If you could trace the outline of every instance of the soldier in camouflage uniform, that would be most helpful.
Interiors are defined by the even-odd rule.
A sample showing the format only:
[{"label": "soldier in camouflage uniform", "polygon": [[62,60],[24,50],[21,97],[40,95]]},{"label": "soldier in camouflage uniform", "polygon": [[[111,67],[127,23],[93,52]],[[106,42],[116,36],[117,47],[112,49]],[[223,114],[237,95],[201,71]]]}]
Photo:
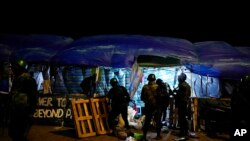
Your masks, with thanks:
[{"label": "soldier in camouflage uniform", "polygon": [[156,79],[154,74],[149,74],[148,79],[147,77],[148,83],[149,84],[145,84],[142,89],[141,95],[141,99],[145,104],[144,113],[146,117],[145,116],[145,121],[143,127],[143,140],[146,140],[146,137],[153,115],[156,111],[157,106],[156,99],[157,92],[156,91],[158,86],[155,81]]},{"label": "soldier in camouflage uniform", "polygon": [[191,92],[191,88],[189,84],[185,81],[186,79],[186,74],[182,73],[178,76],[178,82],[179,82],[177,90],[173,90],[176,92],[176,105],[178,108],[178,114],[180,125],[180,135],[181,137],[189,135],[188,134],[188,124],[187,120],[188,114],[188,108],[190,108],[189,105]]}]

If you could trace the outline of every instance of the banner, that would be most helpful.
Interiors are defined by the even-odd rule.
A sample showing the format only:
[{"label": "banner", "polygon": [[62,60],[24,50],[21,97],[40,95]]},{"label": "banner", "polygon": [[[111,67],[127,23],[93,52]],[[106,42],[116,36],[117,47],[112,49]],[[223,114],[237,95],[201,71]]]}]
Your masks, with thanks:
[{"label": "banner", "polygon": [[85,99],[86,97],[86,95],[82,94],[70,94],[68,95],[42,95],[38,97],[37,109],[36,109],[34,114],[33,116],[37,122],[49,124],[73,124],[71,106],[71,100],[73,99],[77,100],[78,99]]}]

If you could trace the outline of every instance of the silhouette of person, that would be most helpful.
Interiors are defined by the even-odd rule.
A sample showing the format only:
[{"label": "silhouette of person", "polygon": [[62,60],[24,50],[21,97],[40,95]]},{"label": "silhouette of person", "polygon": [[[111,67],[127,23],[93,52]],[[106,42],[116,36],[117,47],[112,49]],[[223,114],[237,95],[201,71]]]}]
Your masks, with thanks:
[{"label": "silhouette of person", "polygon": [[97,74],[96,73],[91,76],[84,78],[80,85],[81,89],[82,87],[83,93],[84,94],[85,94],[89,97],[93,97],[93,96],[96,91],[96,78]]},{"label": "silhouette of person", "polygon": [[156,139],[161,139],[160,133],[161,131],[162,125],[162,121],[166,122],[165,121],[167,112],[167,108],[169,104],[170,94],[172,92],[168,84],[163,82],[163,80],[162,79],[158,79],[157,78],[156,83],[158,86],[156,92],[157,90],[157,95],[156,99],[157,103],[156,116],[156,123],[157,127],[156,128],[157,134]]},{"label": "silhouette of person", "polygon": [[112,87],[109,91],[107,95],[107,96],[109,100],[110,106],[111,104],[111,109],[109,113],[108,120],[109,128],[111,129],[110,134],[115,135],[115,119],[119,116],[117,115],[121,114],[123,119],[124,120],[126,129],[130,129],[130,127],[128,121],[128,104],[130,100],[130,97],[125,87],[123,86],[118,85],[118,81],[116,78],[112,78],[110,81],[110,83]]},{"label": "silhouette of person", "polygon": [[[248,112],[250,107],[250,98],[249,94],[250,88],[250,75],[245,75],[241,80],[238,85],[238,88],[232,93],[231,102],[232,120],[232,124],[230,134],[230,140],[249,140],[249,132],[250,116]],[[236,131],[237,130],[241,129],[246,129],[247,133],[242,136],[236,136],[234,135]]]},{"label": "silhouette of person", "polygon": [[188,113],[188,108],[190,100],[191,92],[191,88],[189,84],[185,81],[186,79],[186,74],[182,73],[178,76],[178,89],[174,91],[176,91],[176,105],[178,108],[178,116],[180,124],[180,136],[182,137],[186,137],[188,134],[188,123],[187,119]]},{"label": "silhouette of person", "polygon": [[[142,89],[141,95],[141,99],[145,104],[144,112],[145,116],[145,121],[143,127],[143,136],[142,140],[146,140],[147,133],[149,129],[152,118],[156,111],[157,105],[156,97],[157,93],[156,91],[158,86],[155,81],[156,79],[155,75],[153,74],[149,74],[147,80],[148,80],[148,84],[145,84]],[[158,125],[157,127],[159,127]]]},{"label": "silhouette of person", "polygon": [[168,83],[162,81],[164,80],[161,79],[157,79],[156,82],[158,86],[157,91],[157,103],[159,104],[162,111],[162,120],[160,121],[165,122],[167,115],[167,107],[169,106],[170,100],[170,95],[172,95],[172,91]]},{"label": "silhouette of person", "polygon": [[14,74],[14,78],[11,89],[10,94],[11,97],[10,102],[11,111],[10,112],[9,135],[13,140],[14,141],[26,141],[27,139],[27,135],[32,124],[32,117],[36,107],[37,101],[37,96],[38,92],[37,89],[37,85],[35,79],[30,76],[30,73],[28,73],[25,67],[27,63],[23,60],[16,60],[18,61],[12,63],[12,69]]}]

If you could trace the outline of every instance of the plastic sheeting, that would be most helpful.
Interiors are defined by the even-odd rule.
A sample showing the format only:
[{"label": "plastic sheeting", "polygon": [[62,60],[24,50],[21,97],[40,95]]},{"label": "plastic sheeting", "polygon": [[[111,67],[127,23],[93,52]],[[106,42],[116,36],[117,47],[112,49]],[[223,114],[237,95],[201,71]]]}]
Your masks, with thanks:
[{"label": "plastic sheeting", "polygon": [[0,61],[9,61],[17,59],[24,59],[28,62],[33,62],[40,63],[49,62],[51,57],[53,56],[59,51],[67,45],[72,42],[73,42],[73,39],[69,37],[60,36],[54,35],[41,34],[41,35],[36,34],[26,35],[0,34],[0,38],[1,54]]},{"label": "plastic sheeting", "polygon": [[244,59],[241,53],[234,47],[225,42],[221,41],[208,41],[204,42],[199,42],[194,44],[194,48],[195,47],[197,51],[196,52],[198,56],[199,62],[199,63],[204,64],[212,64],[217,63],[215,64],[221,63],[226,64],[224,63],[241,62],[243,58]]},{"label": "plastic sheeting", "polygon": [[193,94],[194,97],[210,97],[219,98],[221,96],[220,89],[220,83],[218,78],[204,76],[198,75],[193,73],[192,76],[192,88],[194,93]]},{"label": "plastic sheeting", "polygon": [[248,61],[247,55],[245,55],[236,48],[222,41],[205,41],[207,42],[203,42],[195,43],[194,46],[196,48],[196,52],[198,57],[198,62],[196,63],[191,64],[191,63],[186,65],[188,69],[189,69],[194,73],[206,76],[233,79],[238,79],[245,75],[249,73],[249,71],[247,71],[246,64]]},{"label": "plastic sheeting", "polygon": [[55,35],[43,34],[31,34],[27,35],[9,34],[0,34],[0,43],[11,47],[17,49],[25,48],[38,47],[51,47],[56,48],[59,46],[61,46],[72,42],[74,40],[70,37],[60,36]]},{"label": "plastic sheeting", "polygon": [[84,37],[74,41],[71,37],[67,37],[52,35],[13,35],[5,34],[0,36],[0,61],[7,61],[19,58],[25,59],[29,62],[38,63],[48,63],[60,65],[77,65],[100,66],[119,68],[124,68],[129,67],[130,69],[138,57],[138,56],[145,55],[157,56],[166,58],[169,57],[180,59],[180,65],[185,65],[191,72],[205,76],[234,79],[238,79],[245,75],[250,73],[250,69],[249,64],[250,60],[249,47],[233,47],[227,43],[222,41],[205,41],[192,44],[192,43],[184,39],[152,36],[136,35],[104,35]]},{"label": "plastic sheeting", "polygon": [[[135,60],[139,55],[151,55],[165,57],[170,56],[174,56],[184,60],[196,60],[196,57],[192,48],[192,43],[185,40],[172,38],[162,37],[157,37],[137,35],[101,35],[99,36],[85,37],[75,41],[71,44],[64,50],[58,53],[53,57],[51,62],[57,64],[83,64],[97,66],[120,67],[132,67]],[[185,51],[187,52],[185,55]]]}]

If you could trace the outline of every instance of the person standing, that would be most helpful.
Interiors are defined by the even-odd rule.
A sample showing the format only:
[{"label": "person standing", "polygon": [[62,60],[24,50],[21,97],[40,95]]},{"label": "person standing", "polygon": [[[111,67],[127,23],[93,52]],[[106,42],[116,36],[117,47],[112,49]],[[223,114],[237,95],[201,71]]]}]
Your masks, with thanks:
[{"label": "person standing", "polygon": [[159,105],[162,111],[162,117],[161,121],[166,123],[167,111],[168,105],[169,107],[170,99],[170,95],[172,95],[172,91],[168,83],[162,81],[164,80],[161,79],[157,79],[156,82],[158,86],[157,91],[157,102]]},{"label": "person standing", "polygon": [[190,85],[186,82],[186,74],[182,73],[178,76],[178,89],[176,90],[177,89],[173,90],[176,92],[176,105],[178,109],[178,114],[180,129],[180,135],[181,137],[185,137],[188,136],[188,123],[187,119],[188,115],[188,108],[190,108],[189,105],[191,93],[191,89]]},{"label": "person standing", "polygon": [[83,93],[84,94],[85,94],[89,97],[93,97],[95,92],[96,92],[96,79],[97,75],[95,72],[93,75],[85,78],[83,80],[80,84],[81,89],[82,87]]},{"label": "person standing", "polygon": [[[237,140],[249,140],[249,134],[250,120],[250,116],[248,112],[250,107],[250,97],[249,93],[250,89],[250,75],[245,75],[238,84],[237,86],[238,86],[233,92],[231,98],[231,112],[232,116],[231,118],[232,124],[230,128],[230,140],[234,141]],[[240,136],[237,134],[237,130],[239,130],[240,129],[244,129],[247,131],[244,135]]]},{"label": "person standing", "polygon": [[10,113],[9,134],[13,141],[27,141],[27,135],[32,124],[32,117],[36,107],[37,103],[37,94],[38,94],[36,81],[31,76],[27,71],[25,67],[26,67],[27,63],[23,60],[18,60],[14,62],[13,62],[11,67],[14,75],[14,79],[12,85],[10,93],[11,98],[10,99],[10,105],[11,109]]},{"label": "person standing", "polygon": [[[169,105],[170,101],[170,96],[172,93],[172,91],[168,83],[162,81],[164,80],[160,79],[157,79],[156,82],[158,86],[157,91],[157,101],[159,108],[156,108],[159,110],[158,114],[159,112],[159,117],[158,121],[160,124],[161,125],[164,121],[164,125],[165,124],[167,125],[166,121],[167,113],[167,109]],[[162,131],[160,129],[162,128],[160,128],[158,132]],[[159,134],[160,136],[160,133]]]},{"label": "person standing", "polygon": [[125,127],[126,129],[130,129],[130,127],[128,121],[128,105],[130,100],[131,100],[129,95],[125,87],[123,86],[118,85],[118,81],[116,78],[112,78],[110,81],[110,83],[112,87],[109,91],[107,95],[110,106],[111,106],[109,114],[108,119],[109,128],[111,129],[110,133],[111,135],[115,135],[115,129],[116,131],[115,124],[115,119],[121,114],[123,119],[125,123]]},{"label": "person standing", "polygon": [[156,129],[157,135],[155,139],[161,139],[161,134],[160,136],[162,125],[162,116],[164,121],[165,121],[166,115],[166,111],[169,104],[169,94],[170,92],[168,88],[168,84],[165,83],[161,80],[163,79],[158,79],[157,78],[156,83],[158,86],[156,90],[156,104],[157,102],[156,106],[156,110],[155,119],[154,117],[156,124]]},{"label": "person standing", "polygon": [[146,136],[150,126],[150,123],[152,119],[153,115],[156,111],[157,105],[156,98],[157,92],[156,92],[158,85],[156,83],[156,78],[154,74],[149,74],[147,80],[148,80],[148,84],[145,84],[142,89],[141,95],[141,99],[145,104],[144,112],[145,116],[145,121],[143,127],[143,136],[142,140],[146,140]]}]

